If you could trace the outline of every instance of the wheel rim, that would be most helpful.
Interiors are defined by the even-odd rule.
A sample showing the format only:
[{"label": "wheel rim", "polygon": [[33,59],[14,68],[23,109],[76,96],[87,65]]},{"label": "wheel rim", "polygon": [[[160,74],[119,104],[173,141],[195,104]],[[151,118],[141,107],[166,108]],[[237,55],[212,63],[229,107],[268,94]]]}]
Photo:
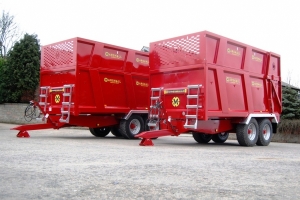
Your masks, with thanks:
[{"label": "wheel rim", "polygon": [[226,139],[227,139],[227,137],[228,133],[226,132],[221,132],[223,133],[219,133],[219,138],[223,140]]},{"label": "wheel rim", "polygon": [[135,119],[134,119],[130,122],[129,127],[129,129],[132,134],[134,135],[138,134],[141,128],[141,124],[139,120]]},{"label": "wheel rim", "polygon": [[269,125],[267,124],[265,124],[262,131],[263,134],[262,134],[265,140],[268,140],[270,137],[271,133],[271,129]]},{"label": "wheel rim", "polygon": [[254,124],[252,122],[248,127],[248,137],[250,140],[254,140],[256,136],[256,128]]},{"label": "wheel rim", "polygon": [[104,132],[108,129],[104,127],[103,128],[99,128],[99,131],[103,133]]}]

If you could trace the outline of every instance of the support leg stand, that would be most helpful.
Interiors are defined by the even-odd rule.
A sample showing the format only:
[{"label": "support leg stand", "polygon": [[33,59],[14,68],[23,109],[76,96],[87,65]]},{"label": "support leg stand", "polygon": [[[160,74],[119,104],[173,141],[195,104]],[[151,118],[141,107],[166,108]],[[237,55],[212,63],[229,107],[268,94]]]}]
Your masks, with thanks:
[{"label": "support leg stand", "polygon": [[17,137],[21,137],[28,138],[30,137],[29,133],[26,131],[20,131],[17,135]]},{"label": "support leg stand", "polygon": [[151,139],[145,138],[143,138],[139,145],[142,146],[154,146],[154,145]]}]

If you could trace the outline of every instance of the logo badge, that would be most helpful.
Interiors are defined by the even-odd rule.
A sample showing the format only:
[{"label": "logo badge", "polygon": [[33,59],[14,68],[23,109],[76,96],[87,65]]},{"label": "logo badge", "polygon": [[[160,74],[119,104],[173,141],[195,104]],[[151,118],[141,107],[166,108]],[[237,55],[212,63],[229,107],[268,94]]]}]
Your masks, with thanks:
[{"label": "logo badge", "polygon": [[55,102],[58,103],[60,102],[60,95],[58,94],[56,95],[55,96]]},{"label": "logo badge", "polygon": [[177,97],[173,97],[172,101],[172,105],[175,107],[178,107],[180,103],[180,99]]}]

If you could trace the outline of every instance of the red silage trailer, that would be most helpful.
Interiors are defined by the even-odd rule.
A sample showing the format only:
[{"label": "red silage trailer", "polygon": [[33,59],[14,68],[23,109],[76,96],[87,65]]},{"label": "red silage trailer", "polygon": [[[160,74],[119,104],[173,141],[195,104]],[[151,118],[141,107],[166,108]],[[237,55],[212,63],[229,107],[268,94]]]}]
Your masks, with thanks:
[{"label": "red silage trailer", "polygon": [[206,31],[196,33],[150,43],[150,92],[149,123],[150,131],[135,136],[143,138],[140,145],[153,145],[151,138],[170,135],[177,136],[182,133],[191,133],[198,143],[207,143],[211,140],[217,143],[222,143],[227,140],[229,133],[236,133],[239,144],[243,146],[249,146],[258,145],[267,146],[276,130],[282,108],[281,97],[280,55],[273,53]]},{"label": "red silage trailer", "polygon": [[98,137],[105,137],[110,131],[116,136],[123,136],[126,138],[134,138],[134,135],[144,130],[144,121],[148,118],[149,88],[149,58],[148,53],[129,49],[117,46],[80,38],[71,39],[48,45],[42,47],[41,52],[40,83],[40,99],[38,103],[34,103],[34,106],[38,106],[44,115],[45,123],[19,126],[13,129],[20,131],[18,136],[22,137],[29,136],[27,131],[31,130],[51,128],[57,129],[69,126],[80,126],[89,127],[92,134]]}]

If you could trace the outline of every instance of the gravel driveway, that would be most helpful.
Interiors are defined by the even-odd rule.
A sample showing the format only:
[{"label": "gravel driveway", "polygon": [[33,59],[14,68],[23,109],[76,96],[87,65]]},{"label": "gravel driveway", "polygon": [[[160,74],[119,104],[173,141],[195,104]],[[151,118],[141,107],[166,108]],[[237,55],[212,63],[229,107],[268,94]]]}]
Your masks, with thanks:
[{"label": "gravel driveway", "polygon": [[138,146],[140,140],[127,140],[113,137],[110,133],[106,138],[97,138],[91,135],[88,130],[71,129],[30,131],[31,138],[16,138],[17,131],[10,130],[14,125],[0,123],[0,199],[117,199],[252,199],[300,199],[300,144],[272,143],[267,147],[242,147],[234,140],[229,140],[224,144],[197,144],[190,135],[175,137],[163,137],[154,141],[155,146],[149,147]]}]

